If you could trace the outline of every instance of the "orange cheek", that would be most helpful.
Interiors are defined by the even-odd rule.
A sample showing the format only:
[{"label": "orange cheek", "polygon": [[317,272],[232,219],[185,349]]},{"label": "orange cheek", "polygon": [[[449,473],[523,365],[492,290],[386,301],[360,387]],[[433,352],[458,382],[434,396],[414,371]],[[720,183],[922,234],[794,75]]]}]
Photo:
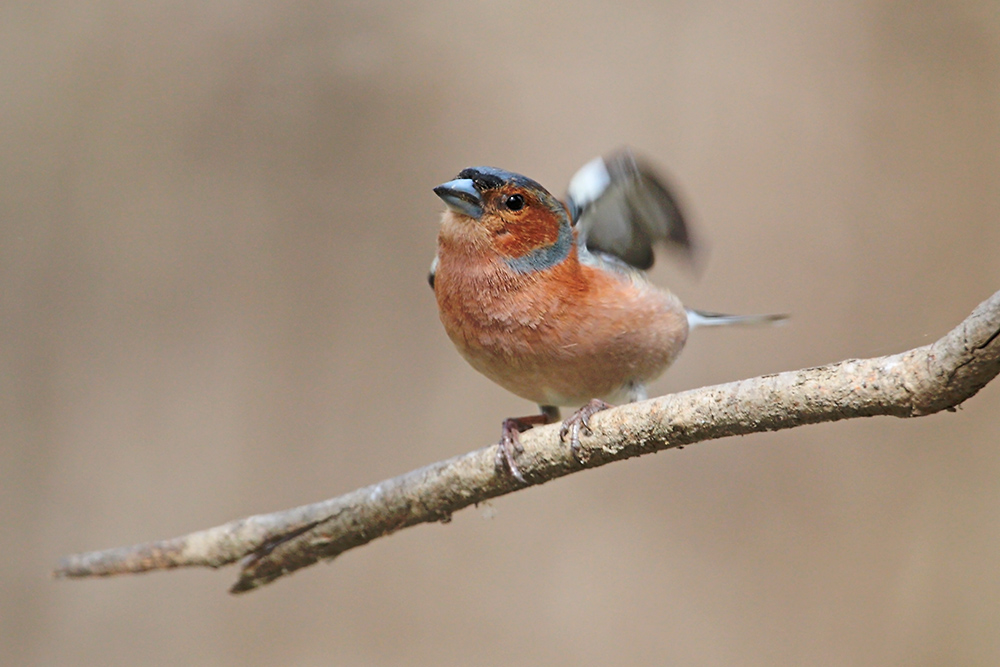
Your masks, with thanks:
[{"label": "orange cheek", "polygon": [[508,223],[507,227],[508,233],[497,235],[495,242],[500,252],[509,257],[521,257],[536,249],[553,245],[557,242],[559,233],[559,225],[557,220],[548,219],[540,215],[515,222]]}]

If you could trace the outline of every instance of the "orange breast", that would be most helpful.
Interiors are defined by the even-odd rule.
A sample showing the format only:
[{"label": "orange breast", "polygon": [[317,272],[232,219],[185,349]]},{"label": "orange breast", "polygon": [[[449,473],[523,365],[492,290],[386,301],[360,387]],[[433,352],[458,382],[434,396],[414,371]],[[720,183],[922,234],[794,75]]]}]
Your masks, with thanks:
[{"label": "orange breast", "polygon": [[594,397],[615,401],[630,383],[644,384],[659,376],[677,356],[686,341],[688,325],[684,308],[675,296],[650,285],[579,263],[574,248],[569,259],[550,269],[526,274],[513,273],[501,260],[440,252],[435,288],[441,319],[453,343],[474,368],[515,394],[542,405],[579,405]]}]

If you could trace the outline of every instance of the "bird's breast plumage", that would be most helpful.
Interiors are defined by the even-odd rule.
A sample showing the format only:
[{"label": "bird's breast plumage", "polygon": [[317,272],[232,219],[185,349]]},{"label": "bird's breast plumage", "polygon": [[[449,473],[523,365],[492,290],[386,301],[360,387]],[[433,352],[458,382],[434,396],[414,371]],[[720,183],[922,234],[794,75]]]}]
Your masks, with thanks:
[{"label": "bird's breast plumage", "polygon": [[500,255],[479,244],[441,234],[435,280],[435,290],[442,322],[453,343],[472,366],[514,394],[544,405],[575,405],[596,397],[617,400],[631,383],[644,384],[660,375],[677,356],[687,338],[686,312],[676,297],[645,282],[580,262],[575,245],[562,262],[540,271],[517,272]]}]

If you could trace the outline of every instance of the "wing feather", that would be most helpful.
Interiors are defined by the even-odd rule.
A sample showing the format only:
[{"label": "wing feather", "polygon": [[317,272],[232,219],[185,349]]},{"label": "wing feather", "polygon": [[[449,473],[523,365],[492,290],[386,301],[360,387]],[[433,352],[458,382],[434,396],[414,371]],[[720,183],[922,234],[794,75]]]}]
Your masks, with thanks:
[{"label": "wing feather", "polygon": [[578,230],[578,240],[593,252],[610,254],[639,269],[650,269],[654,260],[653,246],[661,242],[676,248],[687,257],[693,256],[694,246],[678,202],[663,178],[649,166],[637,159],[630,149],[625,148],[603,157],[596,158],[582,167],[571,180],[567,196],[569,207]]}]

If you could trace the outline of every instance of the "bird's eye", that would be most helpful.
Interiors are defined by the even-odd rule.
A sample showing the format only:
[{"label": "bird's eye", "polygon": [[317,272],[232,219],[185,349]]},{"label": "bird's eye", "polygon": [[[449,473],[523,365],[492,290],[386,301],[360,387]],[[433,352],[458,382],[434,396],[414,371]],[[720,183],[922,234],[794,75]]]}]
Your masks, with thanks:
[{"label": "bird's eye", "polygon": [[517,194],[506,196],[504,202],[507,209],[513,211],[519,211],[525,206],[524,196]]}]

